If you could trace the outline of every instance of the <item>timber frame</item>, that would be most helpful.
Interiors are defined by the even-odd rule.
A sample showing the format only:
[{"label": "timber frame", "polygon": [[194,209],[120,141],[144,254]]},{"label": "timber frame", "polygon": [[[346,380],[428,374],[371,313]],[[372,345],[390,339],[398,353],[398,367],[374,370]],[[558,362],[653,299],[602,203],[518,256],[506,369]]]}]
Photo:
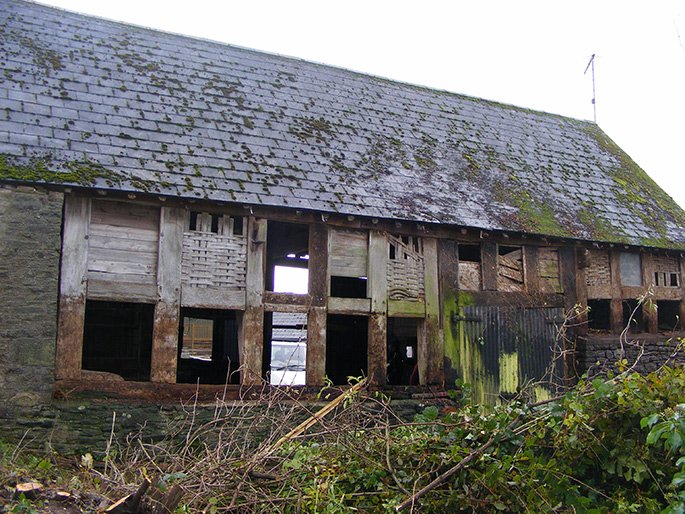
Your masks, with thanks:
[{"label": "timber frame", "polygon": [[[56,395],[62,397],[75,390],[94,390],[120,396],[161,398],[194,393],[196,384],[175,384],[179,337],[179,314],[182,306],[233,310],[238,313],[240,360],[240,385],[219,386],[201,385],[201,391],[208,397],[227,387],[234,396],[243,388],[263,383],[264,312],[300,312],[308,315],[307,332],[306,389],[324,386],[326,373],[326,321],[329,314],[359,316],[368,318],[368,374],[375,387],[388,387],[387,324],[390,317],[417,319],[417,388],[445,388],[445,326],[453,323],[447,303],[467,295],[471,304],[525,308],[586,306],[591,299],[602,298],[610,302],[611,332],[618,333],[623,329],[623,301],[643,294],[651,287],[654,301],[677,301],[681,320],[685,313],[682,279],[685,261],[680,255],[612,245],[584,245],[560,239],[536,238],[524,234],[498,233],[441,226],[249,206],[199,204],[156,198],[137,198],[70,192],[65,199],[59,317],[56,359]],[[81,369],[86,300],[147,302],[155,305],[149,382],[123,382],[115,375]],[[187,286],[184,268],[184,234],[191,211],[233,219],[244,218],[244,251],[227,257],[245,261],[235,268],[239,282],[223,289],[193,291]],[[101,264],[92,262],[104,250],[92,248],[102,230],[93,212],[112,213],[118,209],[158,216],[157,241],[151,242],[158,250],[154,269],[146,269],[136,281],[130,275],[92,271]],[[309,233],[309,281],[307,294],[277,293],[265,290],[264,280],[268,219],[307,225]],[[394,251],[389,248],[403,241],[420,248],[420,288],[414,293],[404,292],[401,300],[387,282]],[[368,276],[367,298],[330,297],[331,274],[346,269]],[[627,252],[639,255],[644,286],[621,286],[619,254]],[[480,246],[477,288],[465,286],[459,271],[473,277],[473,270],[459,262],[459,244]],[[510,274],[512,264],[502,264],[502,252],[518,251],[520,273],[515,289],[503,283],[501,273]],[[656,286],[658,263],[677,265],[677,287]],[[647,333],[658,333],[656,311],[646,303],[642,308]],[[573,337],[587,337],[587,325],[582,324],[573,331]],[[350,250],[352,240],[362,241],[361,254]],[[573,365],[565,363],[564,375],[567,379],[574,374]],[[146,272],[153,277],[154,283],[142,279]],[[133,257],[130,266],[140,266]],[[335,244],[341,237],[347,244]]]}]

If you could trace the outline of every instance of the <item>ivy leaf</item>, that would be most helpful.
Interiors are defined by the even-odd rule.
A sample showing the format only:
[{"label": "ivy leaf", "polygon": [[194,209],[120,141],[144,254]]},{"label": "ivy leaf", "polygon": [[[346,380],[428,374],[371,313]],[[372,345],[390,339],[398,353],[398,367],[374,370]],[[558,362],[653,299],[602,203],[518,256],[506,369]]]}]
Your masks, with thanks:
[{"label": "ivy leaf", "polygon": [[653,413],[648,416],[643,417],[640,421],[640,427],[643,429],[647,427],[652,427],[659,419],[659,414],[657,413]]}]

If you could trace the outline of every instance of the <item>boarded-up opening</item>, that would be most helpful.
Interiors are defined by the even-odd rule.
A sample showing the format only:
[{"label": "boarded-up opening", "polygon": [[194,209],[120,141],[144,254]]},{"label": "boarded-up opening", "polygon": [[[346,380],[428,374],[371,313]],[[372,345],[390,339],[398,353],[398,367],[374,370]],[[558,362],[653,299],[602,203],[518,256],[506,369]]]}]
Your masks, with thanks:
[{"label": "boarded-up opening", "polygon": [[117,374],[126,380],[139,381],[149,381],[151,357],[154,305],[148,304],[99,301],[86,301],[82,361],[82,369]]},{"label": "boarded-up opening", "polygon": [[481,264],[481,249],[480,244],[460,244],[458,245],[459,273],[459,288],[463,290],[478,291],[482,289]]},{"label": "boarded-up opening", "polygon": [[266,290],[289,293],[306,293],[308,289],[309,233],[309,225],[272,221],[268,221],[267,228],[267,252],[265,286]]},{"label": "boarded-up opening", "polygon": [[642,286],[642,275],[640,254],[635,253],[620,252],[620,272],[621,284],[624,286]]},{"label": "boarded-up opening", "polygon": [[413,318],[398,318],[392,317],[388,319],[387,332],[387,347],[388,369],[387,380],[389,385],[409,385],[418,384],[417,350],[418,344],[418,325],[420,320]]},{"label": "boarded-up opening", "polygon": [[498,246],[498,289],[501,291],[523,291],[524,287],[524,278],[523,249],[519,246]]},{"label": "boarded-up opening", "polygon": [[264,326],[266,336],[264,340],[265,347],[263,353],[265,373],[270,384],[283,386],[306,385],[306,353],[307,331],[307,314],[303,313],[275,312],[266,312]]},{"label": "boarded-up opening", "polygon": [[329,252],[330,296],[348,298],[367,298],[368,241],[368,232],[362,231],[335,229],[331,229],[329,233]]},{"label": "boarded-up opening", "polygon": [[611,327],[610,326],[611,313],[610,306],[610,300],[588,300],[588,327],[590,330],[601,331],[609,331]]},{"label": "boarded-up opening", "polygon": [[538,248],[538,260],[540,283],[540,291],[548,293],[561,293],[562,291],[560,276],[560,272],[558,250],[555,248]]},{"label": "boarded-up opening", "polygon": [[682,326],[680,322],[679,315],[680,301],[670,301],[662,300],[657,302],[658,316],[658,329],[662,331],[672,331],[678,329]]},{"label": "boarded-up opening", "polygon": [[368,318],[364,316],[330,315],[327,318],[326,347],[326,374],[333,383],[339,385],[348,383],[348,377],[355,377],[366,376],[368,369]]},{"label": "boarded-up opening", "polygon": [[637,300],[631,299],[627,299],[622,301],[623,309],[623,327],[629,327],[630,332],[637,333],[645,331],[644,317],[643,316],[642,307]]},{"label": "boarded-up opening", "polygon": [[177,367],[177,383],[186,383],[217,384],[232,383],[239,383],[238,315],[236,311],[213,309],[204,309],[182,308],[179,335],[179,345]]}]

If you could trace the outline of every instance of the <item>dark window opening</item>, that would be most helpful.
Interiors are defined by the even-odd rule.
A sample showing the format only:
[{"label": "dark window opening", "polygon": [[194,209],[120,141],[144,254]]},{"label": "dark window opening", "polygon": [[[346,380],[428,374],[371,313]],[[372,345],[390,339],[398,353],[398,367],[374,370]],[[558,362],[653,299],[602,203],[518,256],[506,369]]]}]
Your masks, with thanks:
[{"label": "dark window opening", "polygon": [[588,326],[589,330],[606,331],[610,330],[610,321],[611,317],[610,300],[588,300]]},{"label": "dark window opening", "polygon": [[368,371],[368,318],[364,316],[330,315],[327,318],[326,349],[326,374],[334,385],[343,385],[348,383],[348,377],[355,377],[366,376]]},{"label": "dark window opening", "polygon": [[308,292],[309,230],[308,225],[273,221],[268,221],[267,230],[267,255],[265,285],[267,291],[297,293],[302,294]]},{"label": "dark window opening", "polygon": [[389,385],[411,385],[418,384],[417,350],[418,346],[418,326],[419,320],[410,318],[388,318],[387,335],[387,348],[388,370],[387,380]]},{"label": "dark window opening", "polygon": [[623,300],[623,327],[629,327],[630,332],[644,332],[645,330],[644,318],[643,316],[642,307],[637,300],[629,299],[631,300]]},{"label": "dark window opening", "polygon": [[682,327],[679,315],[680,305],[680,301],[657,301],[658,323],[658,329],[661,331],[673,331]]},{"label": "dark window opening", "polygon": [[353,277],[331,276],[330,292],[330,296],[334,297],[349,298],[367,298],[367,285],[368,281],[366,277]]},{"label": "dark window opening", "polygon": [[481,263],[481,249],[479,244],[458,244],[458,258],[460,262],[472,262]]},{"label": "dark window opening", "polygon": [[82,360],[82,368],[87,370],[107,372],[119,375],[126,380],[139,381],[150,381],[151,352],[154,314],[154,305],[145,304],[98,301],[87,300],[86,305]]},{"label": "dark window opening", "polygon": [[238,319],[236,311],[212,309],[182,308],[180,322],[177,373],[177,383],[191,383],[212,384],[239,383]]},{"label": "dark window opening", "polygon": [[263,372],[270,384],[286,386],[305,385],[306,381],[306,353],[307,331],[307,313],[265,312],[264,331]]},{"label": "dark window opening", "polygon": [[504,246],[500,245],[499,247],[498,245],[498,254],[501,256],[505,256],[512,253],[521,251],[521,247],[515,246]]},{"label": "dark window opening", "polygon": [[670,287],[678,287],[680,286],[679,275],[678,273],[669,273],[669,283]]},{"label": "dark window opening", "polygon": [[654,272],[654,281],[656,286],[667,287],[680,287],[679,273],[675,272]]}]

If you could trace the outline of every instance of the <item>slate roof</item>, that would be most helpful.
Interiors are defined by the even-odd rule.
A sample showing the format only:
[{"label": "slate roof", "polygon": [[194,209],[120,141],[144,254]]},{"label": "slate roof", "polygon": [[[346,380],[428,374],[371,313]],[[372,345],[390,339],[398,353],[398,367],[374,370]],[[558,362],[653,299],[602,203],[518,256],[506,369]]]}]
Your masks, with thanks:
[{"label": "slate roof", "polygon": [[530,233],[671,248],[685,248],[685,213],[593,123],[400,83],[332,67],[98,19],[22,1],[0,0],[0,179],[75,185],[253,204]]}]

